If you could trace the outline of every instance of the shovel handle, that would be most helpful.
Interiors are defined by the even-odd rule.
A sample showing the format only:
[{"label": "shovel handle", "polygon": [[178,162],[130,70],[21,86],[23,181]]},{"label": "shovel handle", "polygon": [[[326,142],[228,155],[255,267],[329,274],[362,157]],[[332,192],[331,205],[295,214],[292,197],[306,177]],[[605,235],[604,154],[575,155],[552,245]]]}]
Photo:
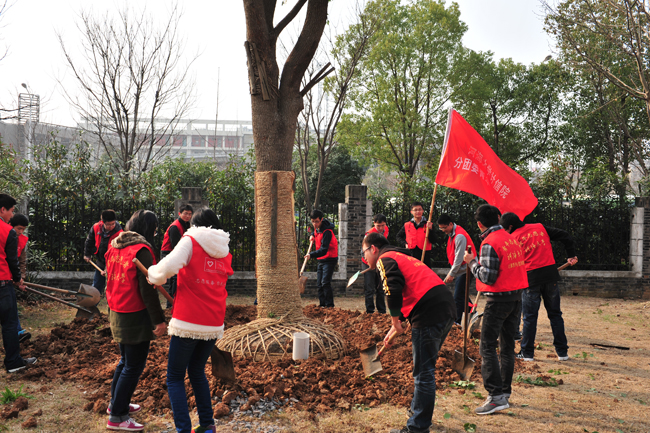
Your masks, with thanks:
[{"label": "shovel handle", "polygon": [[[154,285],[155,288],[159,291],[160,291],[170,304],[173,304],[174,300],[169,294],[163,287],[158,285]],[[138,269],[147,277],[148,277],[148,269],[136,258],[134,258],[133,261]]]},{"label": "shovel handle", "polygon": [[[302,267],[300,271],[300,274],[301,276],[304,271],[304,270],[309,259],[307,256],[304,260]],[[310,244],[308,250],[306,254],[308,254],[311,252],[312,244],[313,246],[313,241],[310,241]]]},{"label": "shovel handle", "polygon": [[35,288],[61,293],[70,294],[83,297],[87,297],[92,298],[92,295],[87,294],[75,291],[68,290],[50,287],[28,282],[24,282],[24,285]]},{"label": "shovel handle", "polygon": [[558,266],[558,271],[562,270],[570,266],[572,266],[570,262],[567,261],[567,262],[559,267]]},{"label": "shovel handle", "polygon": [[[389,337],[387,343],[390,344],[391,344],[398,334],[399,333],[395,332]],[[380,350],[379,350],[376,358],[377,358],[383,353],[386,348],[386,347],[385,343]]]},{"label": "shovel handle", "polygon": [[31,288],[25,286],[25,290],[29,292],[34,293],[47,298],[61,303],[77,309],[86,312],[90,314],[93,314],[93,312],[87,309],[75,304],[68,302],[47,294],[43,293]]},{"label": "shovel handle", "polygon": [[105,271],[103,270],[95,263],[91,260],[89,260],[89,263],[94,267],[101,273]]}]

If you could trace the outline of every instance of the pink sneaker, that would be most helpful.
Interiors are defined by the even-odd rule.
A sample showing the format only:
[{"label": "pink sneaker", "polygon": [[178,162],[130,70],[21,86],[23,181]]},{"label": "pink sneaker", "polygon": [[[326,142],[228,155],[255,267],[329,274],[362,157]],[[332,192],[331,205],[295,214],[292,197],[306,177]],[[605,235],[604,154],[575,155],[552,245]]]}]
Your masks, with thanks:
[{"label": "pink sneaker", "polygon": [[[136,404],[129,404],[129,415],[136,413],[140,411],[141,411],[141,406]],[[110,415],[111,413],[111,409],[112,408],[108,407],[106,412]]]},{"label": "pink sneaker", "polygon": [[111,430],[128,431],[140,431],[144,430],[144,425],[138,423],[130,418],[127,420],[119,423],[115,422],[107,421],[107,429]]}]

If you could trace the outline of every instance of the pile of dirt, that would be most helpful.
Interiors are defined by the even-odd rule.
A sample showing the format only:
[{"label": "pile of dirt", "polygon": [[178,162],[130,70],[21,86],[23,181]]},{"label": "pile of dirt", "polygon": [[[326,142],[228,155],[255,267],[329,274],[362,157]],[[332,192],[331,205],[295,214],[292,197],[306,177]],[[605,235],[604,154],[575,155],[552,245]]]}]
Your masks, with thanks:
[{"label": "pile of dirt", "polygon": [[[364,405],[370,407],[386,402],[406,406],[410,404],[413,390],[411,341],[409,331],[395,339],[393,345],[382,354],[381,363],[385,370],[370,378],[365,378],[360,360],[359,351],[381,341],[390,327],[390,319],[387,315],[369,314],[335,308],[323,309],[316,306],[308,306],[303,310],[306,316],[332,326],[342,334],[350,350],[342,359],[334,360],[312,358],[296,362],[290,359],[277,362],[254,363],[245,359],[235,359],[235,368],[238,380],[236,385],[228,385],[211,376],[209,361],[206,367],[213,396],[233,398],[244,392],[248,395],[257,394],[266,398],[293,398],[299,408],[323,413],[336,408],[348,409]],[[120,356],[117,344],[113,342],[107,317],[102,315],[92,320],[76,319],[69,324],[62,324],[51,331],[49,335],[36,337],[22,345],[22,355],[39,357],[37,365],[10,376],[14,380],[48,381],[56,378],[84,385],[88,402],[85,409],[105,414],[113,373]],[[133,400],[156,413],[167,411],[171,408],[166,389],[166,374],[169,337],[165,336],[152,341],[147,365],[142,375]],[[445,388],[460,378],[451,369],[454,350],[462,347],[462,335],[459,329],[453,328],[443,346],[437,362],[436,383],[438,388]],[[247,323],[256,318],[256,306],[228,306],[225,320],[226,328]],[[468,345],[469,356],[476,360],[476,367],[470,380],[480,379],[480,357],[477,344],[471,340]],[[194,406],[194,399],[187,378],[186,383],[190,406]],[[472,338],[478,338],[478,330]]]}]

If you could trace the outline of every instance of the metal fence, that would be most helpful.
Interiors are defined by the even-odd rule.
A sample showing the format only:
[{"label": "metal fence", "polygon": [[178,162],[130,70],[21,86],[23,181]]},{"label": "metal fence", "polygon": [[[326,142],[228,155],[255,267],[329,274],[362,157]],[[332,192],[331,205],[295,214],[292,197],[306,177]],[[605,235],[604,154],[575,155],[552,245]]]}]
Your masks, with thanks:
[{"label": "metal fence", "polygon": [[[621,203],[616,200],[574,200],[571,204],[552,202],[543,202],[523,221],[527,223],[535,222],[568,231],[573,237],[579,261],[572,269],[593,270],[629,270],[630,211],[633,203],[628,201]],[[475,209],[484,202],[479,199],[470,198],[466,200],[456,200],[436,203],[434,210],[434,228],[437,233],[437,241],[433,246],[433,266],[438,267],[447,267],[446,246],[447,238],[437,228],[437,217],[442,213],[447,213],[460,225],[467,230],[477,246],[480,245],[479,232],[474,217]],[[396,234],[411,217],[409,205],[401,202],[389,202],[383,200],[373,202],[373,213],[386,215],[390,231],[388,238],[391,244],[397,245]],[[553,242],[553,249],[557,264],[565,263],[566,255],[562,243]],[[430,202],[425,204],[425,214],[429,211]]]}]

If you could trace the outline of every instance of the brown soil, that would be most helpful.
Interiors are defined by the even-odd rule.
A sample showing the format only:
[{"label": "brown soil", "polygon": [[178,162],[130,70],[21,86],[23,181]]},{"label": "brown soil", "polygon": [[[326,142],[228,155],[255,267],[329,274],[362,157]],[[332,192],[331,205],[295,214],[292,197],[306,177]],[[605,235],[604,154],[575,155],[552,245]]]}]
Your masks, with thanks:
[{"label": "brown soil", "polygon": [[[304,308],[305,315],[336,327],[346,340],[349,350],[343,358],[336,360],[314,358],[296,362],[290,359],[274,363],[270,362],[254,363],[244,359],[235,359],[235,369],[238,381],[234,387],[211,377],[209,361],[206,367],[213,395],[220,397],[227,391],[235,391],[230,396],[236,396],[242,391],[267,397],[296,398],[298,408],[321,413],[337,408],[348,409],[357,405],[373,407],[386,402],[408,407],[413,393],[412,362],[410,331],[396,338],[393,345],[382,354],[381,362],[384,369],[374,378],[366,378],[361,365],[359,351],[381,341],[390,327],[390,319],[387,315],[370,314],[336,308],[324,309],[311,305]],[[62,379],[84,385],[89,403],[84,408],[99,413],[105,412],[113,373],[119,357],[118,347],[112,340],[109,324],[105,314],[90,321],[81,318],[54,328],[49,334],[36,337],[22,346],[23,355],[39,357],[38,365],[8,377],[14,380]],[[152,342],[147,366],[142,375],[134,397],[147,409],[155,413],[166,412],[170,409],[165,383],[169,337],[165,336]],[[443,389],[460,378],[451,368],[454,350],[462,347],[462,333],[454,326],[440,352],[436,377],[438,389]],[[228,305],[226,315],[226,327],[248,323],[256,317],[256,307]],[[470,340],[468,346],[469,356],[477,361],[471,380],[480,378],[480,358],[476,341]],[[187,383],[190,406],[194,405],[191,388]],[[479,338],[478,330],[472,338]]]}]

